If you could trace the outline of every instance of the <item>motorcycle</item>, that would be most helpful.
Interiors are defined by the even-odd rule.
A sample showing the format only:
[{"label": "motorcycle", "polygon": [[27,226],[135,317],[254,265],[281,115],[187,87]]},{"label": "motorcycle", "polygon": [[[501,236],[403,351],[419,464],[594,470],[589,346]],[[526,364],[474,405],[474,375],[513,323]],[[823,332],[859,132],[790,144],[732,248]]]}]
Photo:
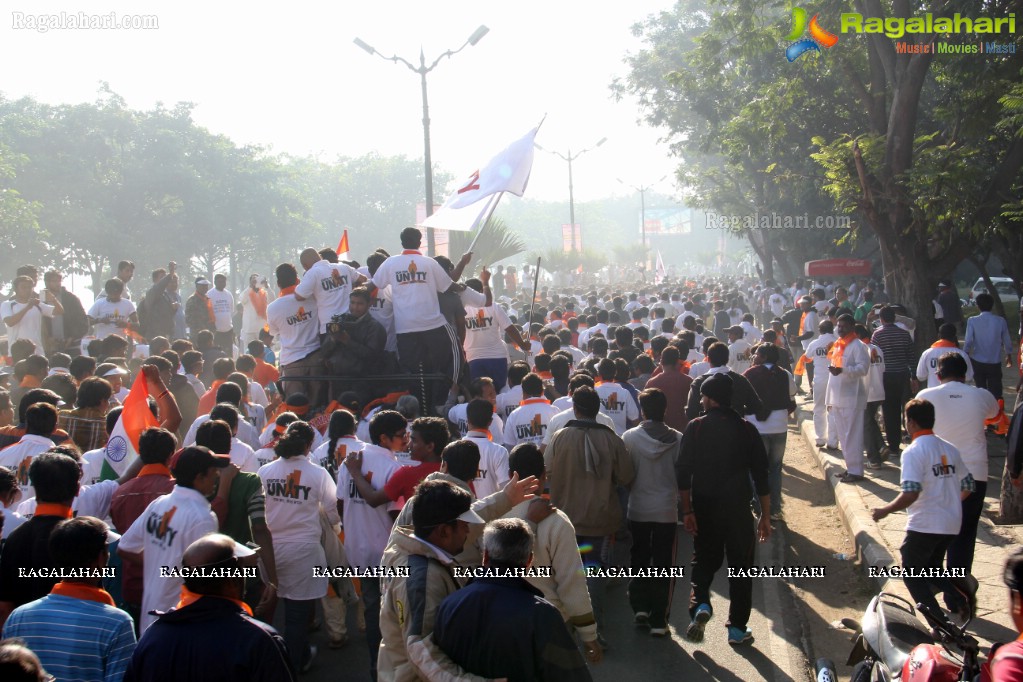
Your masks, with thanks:
[{"label": "motorcycle", "polygon": [[[915,607],[903,597],[882,592],[871,600],[860,622],[849,619],[842,619],[842,624],[858,633],[847,663],[854,666],[851,682],[886,682],[894,679],[903,682],[951,682],[955,680],[981,680],[981,669],[978,660],[979,642],[966,631],[969,620],[961,627],[952,624],[921,603]],[[916,615],[922,614],[932,629],[928,630]],[[818,673],[827,667],[818,662]]]}]

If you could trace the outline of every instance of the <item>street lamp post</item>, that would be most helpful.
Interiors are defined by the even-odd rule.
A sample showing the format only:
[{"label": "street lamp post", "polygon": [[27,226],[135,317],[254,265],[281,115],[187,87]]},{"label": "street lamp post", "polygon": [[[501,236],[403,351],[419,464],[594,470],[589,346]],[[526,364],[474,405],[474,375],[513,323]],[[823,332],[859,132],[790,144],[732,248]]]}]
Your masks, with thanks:
[{"label": "street lamp post", "polygon": [[647,246],[647,240],[645,214],[645,192],[657,184],[666,179],[667,175],[663,175],[660,179],[645,186],[634,186],[625,182],[619,178],[616,180],[621,184],[630,187],[638,192],[641,198],[641,241],[644,251],[644,271],[643,276],[645,280],[645,272],[646,268],[649,264],[649,259],[646,252]]},{"label": "street lamp post", "polygon": [[641,242],[645,250],[647,244],[647,240],[645,218],[645,192],[650,189],[655,185],[666,179],[668,175],[664,175],[660,179],[645,186],[634,186],[625,182],[619,178],[616,180],[621,184],[630,187],[639,193],[641,197]]},{"label": "street lamp post", "polygon": [[[461,51],[468,46],[474,46],[490,31],[486,26],[480,25],[466,41],[463,45],[454,50],[449,50],[441,54],[428,66],[422,48],[418,67],[407,60],[396,55],[386,56],[356,36],[353,43],[371,55],[378,55],[383,59],[397,63],[402,63],[412,71],[420,75],[421,83],[423,113],[425,184],[425,216],[432,216],[434,207],[432,162],[430,138],[430,124],[426,76],[431,71],[446,57],[451,57]],[[435,237],[433,228],[427,227],[427,241],[428,255],[432,257],[435,253]]]},{"label": "street lamp post", "polygon": [[576,225],[574,215],[574,192],[572,168],[572,162],[585,153],[600,146],[607,141],[607,137],[603,137],[591,147],[586,148],[573,155],[570,148],[566,156],[557,151],[545,149],[538,144],[534,143],[535,147],[540,150],[557,156],[568,163],[569,194],[570,204],[570,218],[572,246],[574,252],[577,241],[576,238]]}]

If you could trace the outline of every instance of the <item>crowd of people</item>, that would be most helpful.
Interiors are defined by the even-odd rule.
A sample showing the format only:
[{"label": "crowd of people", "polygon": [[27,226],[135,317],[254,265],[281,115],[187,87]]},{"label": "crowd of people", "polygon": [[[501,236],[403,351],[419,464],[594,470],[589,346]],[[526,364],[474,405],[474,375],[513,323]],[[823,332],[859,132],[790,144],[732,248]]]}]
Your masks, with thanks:
[{"label": "crowd of people", "polygon": [[[610,566],[629,556],[628,600],[637,625],[656,637],[668,637],[679,527],[694,535],[687,639],[700,643],[714,614],[710,586],[720,567],[753,569],[757,548],[785,518],[783,458],[797,394],[809,393],[818,448],[841,448],[847,467],[840,482],[855,486],[872,470],[901,459],[901,495],[874,518],[907,509],[904,566],[970,569],[987,479],[987,432],[1005,430],[1000,365],[1016,352],[988,294],[977,296],[980,314],[965,321],[947,282],[935,300],[940,340],[917,358],[913,338],[919,320],[888,299],[880,282],[793,282],[789,287],[745,277],[532,289],[513,269],[462,279],[473,258],[424,257],[418,228],[405,229],[400,255],[377,250],[362,263],[341,261],[332,249],[308,249],[275,268],[275,288],[256,274],[236,300],[224,275],[194,278],[195,292],[182,302],[175,262],[156,271],[136,306],[128,287],[135,265],[124,260],[88,312],[52,270],[42,277],[32,265],[19,268],[0,314],[7,329],[7,360],[0,392],[0,626],[0,677],[37,680],[42,668],[61,680],[294,680],[315,665],[309,627],[322,621],[333,649],[347,645],[347,608],[356,608],[373,680],[499,678],[585,681],[607,651],[605,598]],[[936,590],[953,616],[969,616],[977,586],[968,579],[906,578],[914,599],[937,607]],[[729,607],[722,634],[732,646],[751,645],[752,572],[729,577]],[[271,627],[281,604],[283,629]]]}]

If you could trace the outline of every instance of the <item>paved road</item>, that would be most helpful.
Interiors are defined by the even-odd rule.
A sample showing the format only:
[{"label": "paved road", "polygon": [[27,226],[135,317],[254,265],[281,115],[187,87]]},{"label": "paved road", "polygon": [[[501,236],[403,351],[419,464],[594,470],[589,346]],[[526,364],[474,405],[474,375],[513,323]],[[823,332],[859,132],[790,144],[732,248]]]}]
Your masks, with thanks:
[{"label": "paved road", "polygon": [[[724,623],[727,617],[727,581],[723,567],[714,584],[715,615],[708,625],[704,642],[696,644],[686,641],[683,635],[688,622],[689,577],[677,580],[670,620],[671,638],[651,638],[647,630],[634,628],[624,583],[610,587],[606,601],[608,612],[606,636],[611,647],[600,664],[592,669],[594,679],[599,682],[621,682],[625,680],[664,680],[668,679],[782,682],[788,680],[804,682],[810,678],[806,659],[799,646],[802,631],[791,594],[780,579],[759,579],[754,589],[754,609],[750,625],[757,641],[751,646],[733,647],[727,644]],[[355,608],[349,610],[349,644],[342,650],[326,649],[326,635],[322,631],[312,634],[312,641],[320,649],[313,669],[302,679],[311,682],[368,681],[368,660],[364,640],[355,627]],[[759,547],[757,561],[761,565],[782,565],[785,528],[778,527],[769,542]],[[692,550],[692,540],[680,530],[678,564],[687,566]],[[283,627],[283,617],[279,611],[277,626]]]}]

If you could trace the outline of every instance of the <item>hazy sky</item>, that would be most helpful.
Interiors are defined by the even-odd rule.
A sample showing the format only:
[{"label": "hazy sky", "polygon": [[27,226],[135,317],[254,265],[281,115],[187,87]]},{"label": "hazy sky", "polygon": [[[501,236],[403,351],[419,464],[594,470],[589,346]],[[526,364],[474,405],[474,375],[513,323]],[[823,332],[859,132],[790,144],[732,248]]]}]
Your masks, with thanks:
[{"label": "hazy sky", "polygon": [[[48,103],[94,101],[99,81],[107,81],[132,107],[146,109],[162,100],[168,107],[181,100],[195,102],[195,121],[240,143],[264,143],[278,152],[319,155],[323,159],[374,152],[422,158],[423,146],[419,76],[406,68],[367,54],[352,43],[356,35],[385,55],[397,54],[417,64],[421,45],[429,62],[445,50],[459,47],[481,23],[491,30],[478,45],[442,62],[428,75],[433,163],[461,178],[547,115],[537,139],[545,148],[580,150],[607,136],[608,142],[573,163],[576,200],[632,193],[615,180],[619,177],[634,185],[649,184],[675,168],[654,130],[637,123],[639,112],[633,101],[612,102],[608,86],[614,76],[625,74],[623,56],[640,45],[629,30],[633,23],[671,6],[671,0],[594,3],[577,0],[520,0],[514,3],[453,0],[358,2],[223,3],[182,0],[172,3],[93,1],[79,3],[13,0],[0,12],[0,62],[6,65],[0,89],[7,97],[31,96]],[[156,15],[160,24],[157,30],[14,30],[15,12],[36,14],[60,11]],[[567,163],[538,150],[526,199],[567,200]],[[442,204],[448,189],[435,187],[435,203]],[[671,177],[654,189],[670,194]]]}]

